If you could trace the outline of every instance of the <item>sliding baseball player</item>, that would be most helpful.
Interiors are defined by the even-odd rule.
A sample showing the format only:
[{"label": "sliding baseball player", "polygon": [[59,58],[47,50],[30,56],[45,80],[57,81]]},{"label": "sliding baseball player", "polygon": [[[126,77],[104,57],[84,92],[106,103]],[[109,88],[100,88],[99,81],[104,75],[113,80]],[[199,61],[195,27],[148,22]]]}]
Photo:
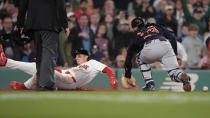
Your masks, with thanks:
[{"label": "sliding baseball player", "polygon": [[[61,70],[57,68],[55,70],[55,75],[54,73],[56,86],[59,89],[64,89],[71,90],[79,88],[81,88],[85,85],[92,81],[98,73],[102,72],[107,74],[110,80],[110,84],[113,89],[117,89],[117,84],[118,82],[116,78],[113,70],[109,67],[95,60],[89,60],[89,56],[87,51],[83,49],[78,49],[73,53],[73,57],[75,58],[78,65],[78,66],[70,68],[65,70]],[[14,81],[10,82],[10,84],[11,88],[16,89],[32,89],[35,85],[36,87],[36,64],[34,63],[29,63],[17,61],[11,60],[13,59],[8,59],[4,54],[2,47],[0,47],[0,66],[7,67],[7,68],[16,69],[27,73],[33,76],[25,82],[23,83],[16,82]]]}]

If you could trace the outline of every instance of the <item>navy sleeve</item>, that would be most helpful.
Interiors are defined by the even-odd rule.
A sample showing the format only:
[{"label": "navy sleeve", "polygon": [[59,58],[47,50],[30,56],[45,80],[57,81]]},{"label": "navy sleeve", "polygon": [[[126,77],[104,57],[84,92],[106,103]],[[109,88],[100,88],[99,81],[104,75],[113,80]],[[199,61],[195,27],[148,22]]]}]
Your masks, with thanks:
[{"label": "navy sleeve", "polygon": [[56,0],[56,6],[58,11],[57,12],[59,20],[60,23],[61,21],[61,27],[65,29],[68,28],[67,16],[65,4],[65,0]]},{"label": "navy sleeve", "polygon": [[162,35],[165,37],[169,40],[174,51],[175,55],[179,54],[177,52],[177,41],[175,37],[174,33],[168,30],[165,30],[164,34]]},{"label": "navy sleeve", "polygon": [[28,0],[20,0],[19,3],[18,11],[17,22],[17,27],[19,28],[23,28],[24,26],[26,13],[28,8]]},{"label": "navy sleeve", "polygon": [[134,47],[134,46],[131,45],[131,47],[130,45],[127,51],[127,54],[125,64],[124,66],[125,70],[125,76],[126,78],[130,78],[131,76],[132,61],[132,59],[135,53],[134,52],[136,51]]},{"label": "navy sleeve", "polygon": [[128,47],[126,59],[124,67],[125,69],[125,77],[127,78],[131,78],[131,73],[132,75],[131,71],[132,67],[132,59],[136,53],[141,51],[143,47],[145,40],[137,39],[138,40],[134,42]]}]

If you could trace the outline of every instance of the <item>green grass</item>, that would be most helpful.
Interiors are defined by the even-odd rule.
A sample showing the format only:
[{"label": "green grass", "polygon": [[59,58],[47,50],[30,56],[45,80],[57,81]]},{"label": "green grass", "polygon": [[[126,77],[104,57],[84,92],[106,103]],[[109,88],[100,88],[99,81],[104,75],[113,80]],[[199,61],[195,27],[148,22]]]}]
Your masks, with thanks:
[{"label": "green grass", "polygon": [[80,92],[76,91],[68,92],[70,91],[58,92],[19,92],[0,92],[0,118],[210,118],[210,93],[208,92],[177,93],[173,92],[121,92],[103,92],[99,91],[93,92]]}]

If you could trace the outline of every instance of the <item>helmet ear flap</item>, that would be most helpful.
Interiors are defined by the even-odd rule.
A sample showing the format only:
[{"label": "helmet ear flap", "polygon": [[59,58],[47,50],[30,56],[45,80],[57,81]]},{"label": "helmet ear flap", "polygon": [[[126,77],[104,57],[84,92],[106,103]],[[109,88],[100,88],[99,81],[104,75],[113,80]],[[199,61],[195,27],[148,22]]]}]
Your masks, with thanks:
[{"label": "helmet ear flap", "polygon": [[142,18],[140,17],[136,17],[138,18],[133,19],[131,23],[132,28],[138,27],[139,28],[143,27],[144,26],[144,22]]}]

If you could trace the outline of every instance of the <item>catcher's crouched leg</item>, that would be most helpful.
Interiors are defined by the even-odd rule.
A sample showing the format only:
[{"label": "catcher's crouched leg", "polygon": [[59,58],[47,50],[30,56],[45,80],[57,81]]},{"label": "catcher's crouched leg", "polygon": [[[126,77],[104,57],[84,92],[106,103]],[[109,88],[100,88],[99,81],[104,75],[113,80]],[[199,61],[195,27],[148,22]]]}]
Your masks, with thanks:
[{"label": "catcher's crouched leg", "polygon": [[124,73],[123,72],[121,79],[121,84],[122,88],[129,89],[135,87],[136,87],[136,81],[134,77],[132,75],[131,78],[126,78]]},{"label": "catcher's crouched leg", "polygon": [[190,92],[191,91],[190,76],[187,75],[183,70],[177,69],[172,69],[174,70],[169,70],[168,73],[171,78],[172,81],[178,82],[182,82],[183,83],[183,87],[184,91]]}]

